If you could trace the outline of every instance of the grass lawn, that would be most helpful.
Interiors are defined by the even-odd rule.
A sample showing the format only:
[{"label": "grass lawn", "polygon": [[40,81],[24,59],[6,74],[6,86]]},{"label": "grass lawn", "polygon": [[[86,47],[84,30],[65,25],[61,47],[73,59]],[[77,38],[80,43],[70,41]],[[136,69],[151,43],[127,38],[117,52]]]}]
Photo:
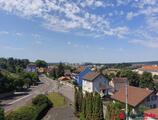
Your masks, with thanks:
[{"label": "grass lawn", "polygon": [[55,107],[61,107],[67,104],[66,103],[64,96],[63,96],[58,93],[54,92],[53,92],[48,94],[48,98],[53,102],[53,107],[57,108]]}]

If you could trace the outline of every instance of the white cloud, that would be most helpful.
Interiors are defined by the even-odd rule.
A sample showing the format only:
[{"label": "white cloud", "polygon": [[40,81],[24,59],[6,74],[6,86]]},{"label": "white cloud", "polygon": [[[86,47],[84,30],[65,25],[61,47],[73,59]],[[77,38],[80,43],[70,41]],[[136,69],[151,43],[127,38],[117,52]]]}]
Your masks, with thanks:
[{"label": "white cloud", "polygon": [[69,40],[67,43],[67,45],[71,45],[72,44]]},{"label": "white cloud", "polygon": [[7,31],[0,31],[0,35],[8,35],[10,33]]},{"label": "white cloud", "polygon": [[140,45],[151,48],[158,48],[158,39],[157,41],[153,40],[131,40],[133,41],[129,41],[129,43],[137,44]]},{"label": "white cloud", "polygon": [[43,43],[41,40],[37,40],[36,39],[35,44],[40,45],[44,44]]},{"label": "white cloud", "polygon": [[[105,35],[103,34],[109,31],[118,31],[116,30],[122,26],[118,26],[114,27],[107,18],[101,15],[94,14],[88,11],[86,7],[87,7],[88,5],[89,9],[93,9],[95,7],[99,8],[100,7],[105,7],[106,5],[105,1],[101,0],[77,0],[77,2],[65,0],[52,0],[54,1],[48,0],[44,0],[46,1],[40,0],[6,0],[0,0],[0,9],[13,13],[20,16],[33,18],[36,17],[41,19],[42,21],[43,26],[51,30],[56,31],[65,32],[70,31],[76,29],[82,29],[89,32],[94,32],[98,34]],[[122,36],[125,34],[122,32],[113,32],[112,36]],[[113,13],[111,13],[110,16],[113,16]]]},{"label": "white cloud", "polygon": [[1,47],[7,50],[11,50],[18,51],[24,50],[24,48],[18,47],[7,46],[3,46]]},{"label": "white cloud", "polygon": [[23,34],[19,32],[16,32],[15,35],[18,36],[22,36]]}]

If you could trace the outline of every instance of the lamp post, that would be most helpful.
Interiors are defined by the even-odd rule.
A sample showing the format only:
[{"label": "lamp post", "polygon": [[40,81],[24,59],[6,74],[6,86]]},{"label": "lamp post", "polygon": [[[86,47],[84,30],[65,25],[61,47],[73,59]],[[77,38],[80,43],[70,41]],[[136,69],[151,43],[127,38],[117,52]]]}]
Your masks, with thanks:
[{"label": "lamp post", "polygon": [[128,80],[126,81],[125,90],[125,95],[126,103],[125,108],[126,120],[128,120]]}]

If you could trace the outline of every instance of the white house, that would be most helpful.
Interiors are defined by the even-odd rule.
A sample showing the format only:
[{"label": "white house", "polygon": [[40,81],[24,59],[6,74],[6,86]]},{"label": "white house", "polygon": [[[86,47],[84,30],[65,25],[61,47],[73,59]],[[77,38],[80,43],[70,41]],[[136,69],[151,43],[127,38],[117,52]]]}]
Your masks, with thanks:
[{"label": "white house", "polygon": [[87,92],[91,93],[94,92],[98,92],[99,94],[106,95],[108,94],[108,81],[102,74],[94,72],[89,72],[91,73],[86,73],[88,74],[84,75],[82,83],[82,87],[83,93]]}]

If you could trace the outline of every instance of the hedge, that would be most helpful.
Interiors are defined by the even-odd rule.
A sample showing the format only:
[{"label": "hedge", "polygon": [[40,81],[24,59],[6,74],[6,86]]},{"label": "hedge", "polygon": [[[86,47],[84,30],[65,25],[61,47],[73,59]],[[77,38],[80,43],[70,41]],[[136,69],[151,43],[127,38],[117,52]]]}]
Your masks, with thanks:
[{"label": "hedge", "polygon": [[38,120],[43,119],[41,118],[45,115],[52,105],[50,102],[50,100],[46,97],[48,96],[43,95],[39,95],[37,96],[32,100],[35,100],[32,105],[26,106],[24,106],[10,113],[6,116],[6,120]]}]

